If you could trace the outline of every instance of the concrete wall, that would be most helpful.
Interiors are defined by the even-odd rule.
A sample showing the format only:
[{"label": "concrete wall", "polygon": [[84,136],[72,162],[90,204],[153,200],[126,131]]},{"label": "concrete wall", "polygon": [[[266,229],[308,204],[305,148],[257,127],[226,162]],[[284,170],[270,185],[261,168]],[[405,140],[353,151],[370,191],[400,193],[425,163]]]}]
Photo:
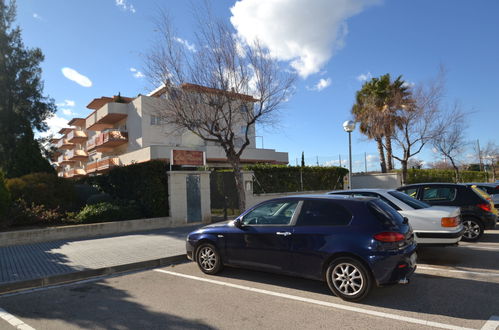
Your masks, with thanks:
[{"label": "concrete wall", "polygon": [[174,227],[185,226],[185,223],[176,221],[171,217],[156,218],[132,220],[91,224],[56,227],[52,227],[40,229],[21,230],[17,231],[0,232],[0,247],[4,246],[28,244],[50,241],[94,237],[127,233],[165,228]]},{"label": "concrete wall", "polygon": [[169,171],[168,174],[170,217],[177,223],[187,224],[189,219],[187,217],[187,194],[186,179],[188,175],[200,175],[201,208],[202,223],[211,223],[211,210],[210,187],[210,171]]},{"label": "concrete wall", "polygon": [[402,183],[400,172],[394,173],[384,173],[364,174],[360,175],[354,174],[352,177],[352,189],[361,188],[372,188],[393,189],[401,186],[401,181]]}]

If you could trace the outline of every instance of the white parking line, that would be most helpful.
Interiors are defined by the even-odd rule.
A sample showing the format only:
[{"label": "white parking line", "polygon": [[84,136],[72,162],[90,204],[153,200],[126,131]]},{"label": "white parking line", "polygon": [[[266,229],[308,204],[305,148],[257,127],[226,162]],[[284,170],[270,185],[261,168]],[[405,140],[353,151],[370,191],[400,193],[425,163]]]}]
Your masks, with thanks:
[{"label": "white parking line", "polygon": [[468,274],[478,275],[492,277],[499,277],[499,273],[485,272],[470,271],[460,270],[449,269],[441,268],[431,267],[424,265],[418,264],[417,269],[418,270],[425,270],[440,271],[457,273]]},{"label": "white parking line", "polygon": [[484,325],[481,329],[482,330],[495,330],[499,328],[499,316],[492,316]]},{"label": "white parking line", "polygon": [[24,330],[35,330],[35,329],[31,327],[13,315],[4,310],[5,309],[0,308],[0,318],[6,321],[10,324],[17,329]]},{"label": "white parking line", "polygon": [[261,289],[245,286],[194,276],[159,269],[155,269],[154,271],[185,278],[219,285],[239,289],[268,295],[292,300],[314,304],[348,311],[400,321],[427,326],[445,329],[458,329],[462,330],[467,328],[436,322],[409,317],[366,309],[345,305],[323,301],[292,295]]}]

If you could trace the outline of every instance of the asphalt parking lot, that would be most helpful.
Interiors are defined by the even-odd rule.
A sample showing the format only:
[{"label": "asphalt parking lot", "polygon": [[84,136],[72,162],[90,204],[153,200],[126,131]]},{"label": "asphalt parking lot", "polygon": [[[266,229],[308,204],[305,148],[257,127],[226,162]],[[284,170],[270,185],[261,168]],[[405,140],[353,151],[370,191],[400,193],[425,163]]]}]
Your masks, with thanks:
[{"label": "asphalt parking lot", "polygon": [[326,283],[246,270],[226,268],[219,276],[206,276],[191,262],[174,266],[143,271],[56,287],[0,296],[0,329],[76,329],[80,328],[105,329],[244,329],[268,328],[273,329],[350,329],[410,329],[433,328],[456,329],[497,329],[499,325],[499,230],[487,232],[479,243],[462,243],[457,247],[419,249],[418,268],[409,285],[399,285],[374,289],[362,303],[347,303],[329,293]]}]

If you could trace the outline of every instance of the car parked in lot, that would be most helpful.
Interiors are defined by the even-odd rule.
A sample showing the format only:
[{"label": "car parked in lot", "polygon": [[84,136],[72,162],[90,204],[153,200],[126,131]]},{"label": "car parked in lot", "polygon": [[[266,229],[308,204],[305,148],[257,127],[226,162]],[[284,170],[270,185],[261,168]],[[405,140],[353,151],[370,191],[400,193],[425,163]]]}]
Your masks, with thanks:
[{"label": "car parked in lot", "polygon": [[401,192],[391,189],[353,189],[349,190],[334,191],[327,193],[334,195],[346,195],[354,197],[362,196],[379,198],[396,210],[403,216],[408,218],[414,232],[416,241],[420,245],[455,245],[461,238],[464,231],[460,216],[460,208],[448,206],[432,206],[426,203],[413,198]]},{"label": "car parked in lot", "polygon": [[491,198],[493,202],[496,209],[499,209],[499,183],[465,183],[468,185],[474,185],[478,187],[480,189],[486,192]]},{"label": "car parked in lot", "polygon": [[397,190],[405,193],[410,196],[418,199],[432,205],[451,206],[459,206],[461,209],[461,215],[464,228],[462,241],[477,241],[483,234],[485,229],[495,229],[496,217],[492,210],[492,205],[478,193],[474,191],[471,187],[464,184],[440,183],[418,183],[397,188]]},{"label": "car parked in lot", "polygon": [[416,244],[411,227],[402,216],[381,200],[372,198],[357,198],[345,196],[319,195],[304,195],[270,200],[257,205],[245,212],[234,220],[206,226],[189,234],[186,241],[187,256],[196,262],[204,273],[217,274],[224,265],[255,269],[326,281],[331,291],[344,300],[357,301],[365,298],[374,284],[379,286],[396,283],[408,283],[408,278],[416,269]]}]

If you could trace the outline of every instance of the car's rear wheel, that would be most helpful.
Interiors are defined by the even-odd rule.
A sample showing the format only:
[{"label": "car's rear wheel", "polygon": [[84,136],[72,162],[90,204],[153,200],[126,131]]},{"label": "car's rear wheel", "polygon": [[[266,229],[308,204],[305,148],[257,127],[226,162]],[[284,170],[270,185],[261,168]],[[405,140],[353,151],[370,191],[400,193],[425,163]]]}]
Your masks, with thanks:
[{"label": "car's rear wheel", "polygon": [[218,273],[222,268],[222,264],[220,255],[218,251],[215,246],[209,243],[203,243],[196,249],[196,260],[199,267],[204,273],[212,275]]},{"label": "car's rear wheel", "polygon": [[337,296],[344,300],[351,301],[359,301],[365,298],[371,289],[373,280],[369,272],[363,264],[353,258],[343,257],[332,261],[327,269],[326,273],[327,283],[331,291]]},{"label": "car's rear wheel", "polygon": [[472,241],[477,241],[483,235],[484,231],[484,227],[482,223],[478,220],[474,218],[464,218],[463,222],[464,232],[462,238],[463,241],[474,242]]}]

